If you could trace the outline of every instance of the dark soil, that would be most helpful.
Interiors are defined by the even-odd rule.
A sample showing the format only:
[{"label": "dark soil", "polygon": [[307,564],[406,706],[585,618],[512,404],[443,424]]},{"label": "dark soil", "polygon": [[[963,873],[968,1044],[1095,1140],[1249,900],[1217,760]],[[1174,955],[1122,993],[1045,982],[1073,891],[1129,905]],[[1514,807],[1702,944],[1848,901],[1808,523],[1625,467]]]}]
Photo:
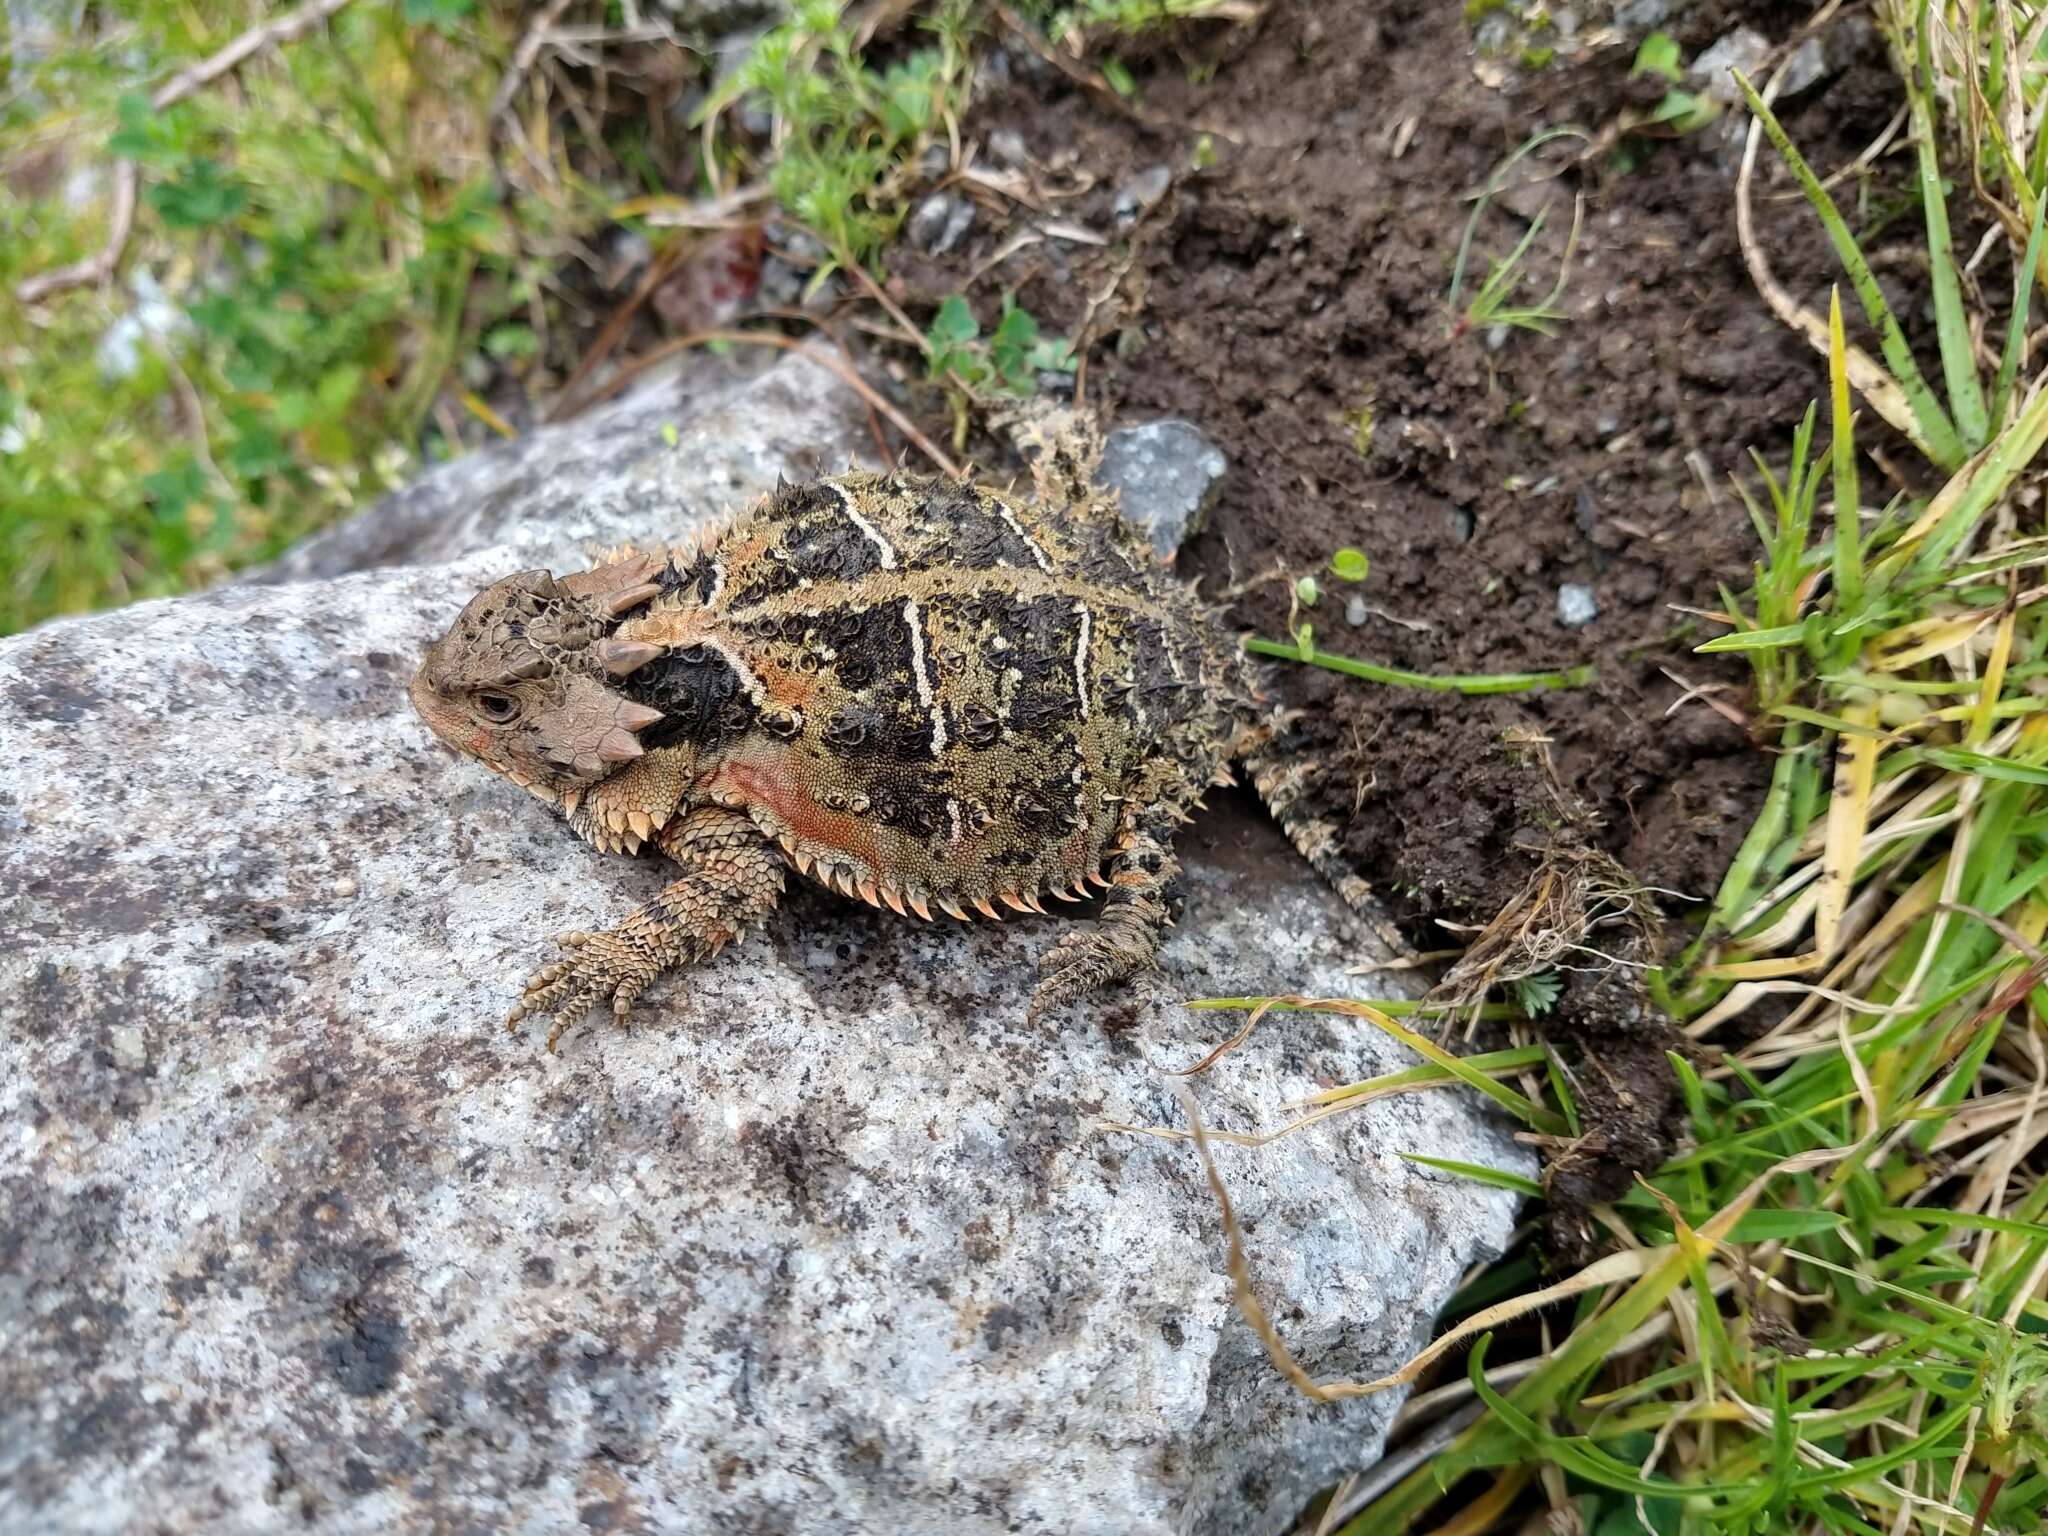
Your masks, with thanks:
[{"label": "dark soil", "polygon": [[[1528,297],[1556,273],[1576,192],[1586,209],[1557,335],[1459,333],[1444,300],[1471,193],[1532,133],[1568,122],[1595,136],[1660,96],[1662,83],[1630,80],[1633,35],[1545,69],[1482,84],[1459,6],[1379,0],[1278,1],[1250,28],[1185,31],[1134,67],[1144,118],[1011,45],[1007,82],[981,95],[963,137],[979,145],[1000,129],[1022,138],[1034,187],[1056,216],[1117,237],[1105,247],[1038,241],[993,260],[1028,225],[1023,208],[990,198],[970,239],[940,258],[904,243],[890,260],[898,296],[917,314],[962,291],[988,324],[1007,290],[1051,332],[1090,326],[1085,398],[1116,422],[1170,415],[1193,420],[1226,451],[1232,468],[1211,521],[1180,558],[1257,633],[1285,636],[1292,577],[1322,571],[1325,595],[1310,617],[1322,648],[1426,672],[1504,672],[1596,661],[1597,682],[1579,690],[1477,698],[1382,687],[1282,661],[1273,672],[1322,771],[1317,792],[1353,860],[1423,949],[1455,943],[1437,923],[1487,923],[1552,855],[1597,849],[1618,861],[1680,921],[1715,889],[1760,800],[1770,763],[1745,730],[1697,699],[1671,710],[1692,683],[1741,709],[1745,670],[1691,652],[1717,630],[1680,612],[1749,585],[1756,539],[1726,480],[1753,447],[1782,465],[1794,424],[1825,378],[1819,358],[1768,314],[1742,265],[1733,218],[1737,137],[1728,121],[1681,140],[1631,139],[1575,164],[1561,142],[1536,160],[1559,174],[1507,198],[1482,220],[1466,293],[1548,203]],[[1551,1169],[1557,1238],[1578,1246],[1586,1202],[1613,1197],[1673,1144],[1678,1108],[1664,1051],[1671,1038],[1633,978],[1587,955],[1546,1025],[1570,1046],[1590,1135]],[[1787,126],[1818,166],[1837,166],[1875,138],[1898,99],[1875,46],[1786,108]],[[1805,206],[1779,202],[1769,220],[1776,272],[1811,302],[1834,273]],[[1689,58],[1741,21],[1783,40],[1808,8],[1703,4],[1668,23]],[[1174,169],[1164,200],[1119,233],[1117,191],[1154,164]],[[1358,589],[1330,579],[1325,562],[1341,546],[1363,548],[1373,565]],[[1559,586],[1590,586],[1599,616],[1581,628],[1560,622]],[[1218,129],[1205,167],[1192,123]],[[1352,591],[1372,610],[1362,626],[1345,622]],[[1369,405],[1374,429],[1361,455],[1357,414]]]}]

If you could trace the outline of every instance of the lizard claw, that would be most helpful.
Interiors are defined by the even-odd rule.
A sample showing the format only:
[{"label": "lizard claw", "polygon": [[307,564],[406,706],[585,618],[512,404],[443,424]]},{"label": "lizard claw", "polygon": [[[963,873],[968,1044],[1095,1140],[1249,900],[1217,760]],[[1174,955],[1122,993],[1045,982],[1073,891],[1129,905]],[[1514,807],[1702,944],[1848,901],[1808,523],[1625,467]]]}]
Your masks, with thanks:
[{"label": "lizard claw", "polygon": [[553,1017],[545,1047],[555,1053],[560,1036],[594,1007],[609,1002],[615,1022],[623,1029],[632,1004],[666,966],[645,940],[644,935],[629,927],[604,933],[571,932],[557,940],[569,956],[540,968],[528,981],[507,1020],[507,1030],[516,1033],[524,1019],[540,1014]]},{"label": "lizard claw", "polygon": [[1122,979],[1149,962],[1151,955],[1142,951],[1134,953],[1118,941],[1122,936],[1104,930],[1099,924],[1064,935],[1041,956],[1038,966],[1040,976],[1027,1009],[1027,1023],[1033,1025],[1046,1013],[1103,986]]},{"label": "lizard claw", "polygon": [[1156,963],[1160,931],[1168,919],[1166,906],[1151,897],[1132,897],[1109,908],[1100,920],[1062,936],[1039,958],[1040,977],[1027,1010],[1027,1022],[1035,1024],[1044,1013],[1088,993],[1124,980]]}]

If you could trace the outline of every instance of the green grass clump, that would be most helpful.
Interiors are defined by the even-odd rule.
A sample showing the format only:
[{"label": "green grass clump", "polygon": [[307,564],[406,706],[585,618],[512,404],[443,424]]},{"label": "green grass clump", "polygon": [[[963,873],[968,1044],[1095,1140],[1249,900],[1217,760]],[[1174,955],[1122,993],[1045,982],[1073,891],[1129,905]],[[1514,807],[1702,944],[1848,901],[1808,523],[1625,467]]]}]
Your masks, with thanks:
[{"label": "green grass clump", "polygon": [[[265,556],[400,481],[441,436],[431,416],[452,366],[478,354],[518,360],[535,346],[528,316],[568,228],[596,214],[573,176],[509,209],[494,189],[485,141],[487,104],[517,35],[518,16],[459,0],[354,6],[161,112],[148,99],[165,80],[265,19],[266,7],[135,0],[91,12],[87,29],[32,51],[20,37],[0,106],[0,162],[16,194],[0,202],[0,633],[48,616],[183,589]],[[133,232],[114,280],[22,304],[22,281],[92,254],[106,240],[113,167],[122,156],[137,166],[140,190]]]},{"label": "green grass clump", "polygon": [[894,238],[905,214],[908,190],[923,179],[922,153],[964,115],[971,80],[970,35],[976,10],[970,0],[940,0],[917,24],[932,40],[881,69],[869,64],[843,0],[800,0],[787,21],[766,31],[701,114],[713,123],[735,105],[752,101],[770,113],[769,157],[763,172],[779,204],[826,243],[830,259],[818,272],[870,263]]},{"label": "green grass clump", "polygon": [[[2048,376],[2025,356],[2048,197],[2048,54],[2022,54],[2033,16],[1999,0],[1986,7],[1881,5],[1913,127],[1939,374],[1923,375],[1859,244],[1754,90],[1754,138],[1770,138],[1826,226],[1879,350],[1871,356],[1848,338],[1839,294],[1825,316],[1804,311],[1757,268],[1767,298],[1825,357],[1827,398],[1798,424],[1789,461],[1737,486],[1763,549],[1750,590],[1722,595],[1724,634],[1701,649],[1742,654],[1754,671],[1749,723],[1772,754],[1772,785],[1695,941],[1646,978],[1684,1043],[1669,1056],[1688,1131],[1675,1155],[1587,1218],[1607,1251],[1575,1273],[1541,1277],[1529,1245],[1468,1284],[1444,1336],[1407,1368],[1373,1383],[1316,1383],[1287,1355],[1283,1329],[1261,1311],[1232,1234],[1240,1305],[1281,1368],[1307,1394],[1327,1401],[1423,1382],[1398,1421],[1395,1457],[1340,1498],[1324,1527],[1354,1536],[1565,1529],[1617,1536],[2040,1532],[2048,1527],[2048,758],[2048,541],[2041,531]],[[1587,1125],[1581,1064],[1548,1045],[1530,1019],[1547,1001],[1529,972],[1488,1007],[1506,1022],[1506,1047],[1452,1068],[1427,1047],[1427,1068],[1321,1093],[1282,1135],[1389,1092],[1462,1084],[1484,1092],[1554,1157],[1569,1156]],[[1975,312],[1950,244],[1948,197],[1985,197],[2013,276],[2010,313]],[[1871,505],[1851,393],[1922,452],[1937,488]],[[1289,998],[1283,1005],[1343,1014],[1406,1040],[1391,1004]],[[1742,238],[1757,250],[1744,175]],[[1585,924],[1547,938],[1569,953]],[[1511,910],[1487,930],[1534,925]]]},{"label": "green grass clump", "polygon": [[1488,206],[1505,187],[1516,166],[1543,145],[1564,138],[1584,138],[1576,129],[1559,128],[1542,131],[1525,141],[1501,163],[1472,198],[1473,205],[1456,252],[1446,305],[1453,317],[1451,330],[1453,337],[1502,325],[1551,337],[1568,317],[1559,305],[1568,283],[1584,212],[1584,195],[1574,197],[1572,221],[1555,279],[1542,296],[1529,301],[1518,297],[1529,275],[1526,260],[1548,217],[1548,208],[1539,210],[1515,245],[1503,256],[1490,259],[1487,272],[1470,299],[1460,305],[1472,248]]},{"label": "green grass clump", "polygon": [[1169,23],[1208,20],[1245,21],[1256,15],[1260,7],[1256,0],[1076,0],[1072,3],[1059,3],[1055,0],[1021,0],[1015,10],[1042,27],[1048,37],[1061,44],[1091,35],[1139,37]]}]

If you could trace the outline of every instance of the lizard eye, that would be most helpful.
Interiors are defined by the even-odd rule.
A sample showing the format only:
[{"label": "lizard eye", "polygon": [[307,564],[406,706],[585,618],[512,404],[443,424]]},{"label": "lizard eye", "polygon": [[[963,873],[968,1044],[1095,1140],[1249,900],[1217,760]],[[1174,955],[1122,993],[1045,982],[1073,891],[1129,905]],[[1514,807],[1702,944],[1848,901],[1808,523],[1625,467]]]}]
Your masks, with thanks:
[{"label": "lizard eye", "polygon": [[494,691],[485,691],[475,695],[474,706],[476,713],[487,722],[495,724],[507,724],[515,718],[519,710],[518,701],[510,695]]}]

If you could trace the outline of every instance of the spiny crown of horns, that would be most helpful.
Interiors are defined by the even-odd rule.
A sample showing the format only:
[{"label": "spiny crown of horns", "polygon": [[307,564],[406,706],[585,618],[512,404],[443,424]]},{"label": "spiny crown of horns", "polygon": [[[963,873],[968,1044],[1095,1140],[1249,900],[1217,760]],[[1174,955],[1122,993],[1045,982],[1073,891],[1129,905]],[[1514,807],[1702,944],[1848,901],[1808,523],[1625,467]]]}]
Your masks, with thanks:
[{"label": "spiny crown of horns", "polygon": [[415,705],[438,736],[527,787],[551,793],[599,780],[643,752],[637,734],[664,719],[661,713],[611,690],[602,679],[624,677],[660,654],[659,647],[612,637],[620,616],[658,596],[661,557],[625,551],[620,559],[561,579],[537,568],[504,579],[474,598],[447,634],[427,651],[412,689]]}]

